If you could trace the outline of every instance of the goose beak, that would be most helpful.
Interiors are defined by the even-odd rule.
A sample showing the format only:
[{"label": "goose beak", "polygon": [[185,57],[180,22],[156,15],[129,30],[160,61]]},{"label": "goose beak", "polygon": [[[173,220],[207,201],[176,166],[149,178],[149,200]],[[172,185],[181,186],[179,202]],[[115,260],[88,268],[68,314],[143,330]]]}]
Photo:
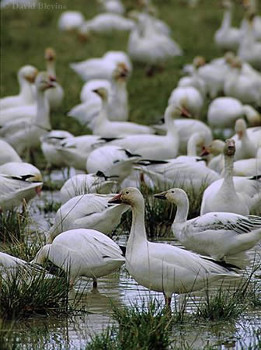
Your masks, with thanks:
[{"label": "goose beak", "polygon": [[182,107],[181,112],[181,116],[189,118],[193,117],[192,116],[191,114],[186,108]]},{"label": "goose beak", "polygon": [[208,148],[206,147],[202,147],[202,152],[200,153],[200,157],[206,156],[210,154],[210,152]]},{"label": "goose beak", "polygon": [[121,194],[118,194],[116,195],[111,199],[107,202],[109,203],[111,203],[118,204],[122,203],[122,201]]},{"label": "goose beak", "polygon": [[167,191],[165,191],[160,193],[154,194],[155,199],[156,198],[166,200],[166,197]]}]

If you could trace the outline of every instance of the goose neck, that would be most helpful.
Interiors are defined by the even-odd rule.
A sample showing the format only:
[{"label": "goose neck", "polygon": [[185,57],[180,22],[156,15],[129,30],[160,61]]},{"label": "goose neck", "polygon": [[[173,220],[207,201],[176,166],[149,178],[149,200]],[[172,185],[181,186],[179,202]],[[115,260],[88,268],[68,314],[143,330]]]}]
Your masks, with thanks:
[{"label": "goose neck", "polygon": [[234,186],[233,181],[233,164],[234,158],[233,156],[229,156],[225,155],[224,162],[224,182],[222,183],[228,184],[230,186]]},{"label": "goose neck", "polygon": [[173,120],[173,118],[170,113],[167,112],[164,117],[167,133],[165,134],[169,137],[174,138],[178,138],[178,134],[177,129],[175,124],[175,120]]},{"label": "goose neck", "polygon": [[51,129],[50,119],[49,114],[49,104],[46,96],[44,91],[37,90],[37,96],[36,94],[37,104],[37,109],[35,121],[35,124],[39,126],[47,129]]},{"label": "goose neck", "polygon": [[102,99],[102,106],[99,114],[96,119],[99,122],[97,123],[108,121],[108,111],[109,107],[108,100],[106,99]]},{"label": "goose neck", "polygon": [[189,202],[188,198],[184,198],[184,200],[180,203],[177,205],[177,209],[174,221],[174,223],[183,223],[187,221],[188,214],[189,208]]},{"label": "goose neck", "polygon": [[56,78],[55,62],[56,61],[47,61],[46,65],[47,71],[49,75]]},{"label": "goose neck", "polygon": [[19,77],[20,93],[19,95],[23,97],[23,99],[27,102],[25,103],[31,104],[35,102],[35,97],[34,97],[32,84],[30,83],[25,79]]},{"label": "goose neck", "polygon": [[231,25],[231,9],[226,9],[224,13],[221,27],[224,29],[228,29]]}]

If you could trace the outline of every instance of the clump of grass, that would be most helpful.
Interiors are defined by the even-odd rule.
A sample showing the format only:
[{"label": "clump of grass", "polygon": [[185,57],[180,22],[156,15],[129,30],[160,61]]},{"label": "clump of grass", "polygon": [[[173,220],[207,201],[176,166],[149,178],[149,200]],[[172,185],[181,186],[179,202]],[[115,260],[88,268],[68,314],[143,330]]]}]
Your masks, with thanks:
[{"label": "clump of grass", "polygon": [[46,214],[52,212],[57,212],[61,205],[62,204],[53,200],[49,201],[47,200],[46,202],[45,200],[44,207],[40,207],[39,205],[39,207],[40,210],[44,210],[42,211]]},{"label": "clump of grass", "polygon": [[28,222],[28,214],[26,211],[22,213],[21,213],[17,210],[11,210],[4,212],[0,213],[0,241],[5,242],[3,243],[10,242],[11,242],[15,240],[20,240],[24,237],[26,229]]},{"label": "clump of grass", "polygon": [[47,315],[51,314],[68,313],[69,307],[68,294],[69,288],[67,279],[63,277],[53,278],[49,275],[47,275],[44,269],[34,270],[21,266],[17,266],[14,271],[7,270],[3,272],[0,278],[1,291],[0,298],[0,317],[5,320],[8,319],[15,319],[27,317],[36,314]]}]

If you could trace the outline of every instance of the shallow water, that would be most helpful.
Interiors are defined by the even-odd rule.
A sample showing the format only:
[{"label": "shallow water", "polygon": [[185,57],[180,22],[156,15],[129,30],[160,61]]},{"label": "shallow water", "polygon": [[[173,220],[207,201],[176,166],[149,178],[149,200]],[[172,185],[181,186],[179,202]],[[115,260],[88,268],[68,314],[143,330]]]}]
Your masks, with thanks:
[{"label": "shallow water", "polygon": [[[69,317],[36,317],[14,323],[7,326],[10,330],[9,337],[9,344],[17,343],[19,349],[84,349],[86,344],[94,334],[99,333],[109,325],[113,324],[112,316],[112,304],[129,306],[134,303],[142,304],[148,302],[151,298],[155,298],[163,304],[164,299],[162,294],[150,291],[139,285],[129,276],[124,266],[119,271],[98,280],[99,293],[92,293],[92,280],[81,279],[76,285],[70,296],[72,300],[77,291],[82,293],[77,307],[84,308],[87,312],[79,312]],[[247,349],[250,345],[252,349],[258,349],[258,337],[256,333],[261,331],[261,310],[245,312],[237,321],[210,323],[197,323],[196,328],[193,324],[176,325],[172,331],[173,343],[177,349],[202,349],[206,348],[219,349]],[[49,212],[45,214],[39,210],[47,202],[59,202],[59,192],[44,192],[41,197],[32,202],[31,209],[32,220],[30,230],[45,233],[51,224],[54,214]],[[189,313],[194,312],[204,293],[198,291],[187,302],[186,311]],[[172,308],[182,302],[182,296],[174,296],[172,303]],[[261,251],[258,245],[251,253],[253,259],[256,251]],[[126,242],[127,235],[120,237],[121,244]],[[261,277],[261,270],[256,275]],[[57,182],[61,180],[58,176]],[[260,335],[259,336],[259,347],[260,345]]]}]

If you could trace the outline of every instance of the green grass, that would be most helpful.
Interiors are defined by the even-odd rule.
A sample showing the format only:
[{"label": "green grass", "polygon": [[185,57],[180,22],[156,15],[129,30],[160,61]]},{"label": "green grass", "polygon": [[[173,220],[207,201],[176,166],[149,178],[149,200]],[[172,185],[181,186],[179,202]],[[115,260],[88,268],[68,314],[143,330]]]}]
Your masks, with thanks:
[{"label": "green grass", "polygon": [[19,210],[10,210],[12,211],[8,211],[0,213],[0,241],[4,243],[18,241],[22,240],[26,234],[29,217],[28,219],[28,214],[25,210],[22,214]]}]

